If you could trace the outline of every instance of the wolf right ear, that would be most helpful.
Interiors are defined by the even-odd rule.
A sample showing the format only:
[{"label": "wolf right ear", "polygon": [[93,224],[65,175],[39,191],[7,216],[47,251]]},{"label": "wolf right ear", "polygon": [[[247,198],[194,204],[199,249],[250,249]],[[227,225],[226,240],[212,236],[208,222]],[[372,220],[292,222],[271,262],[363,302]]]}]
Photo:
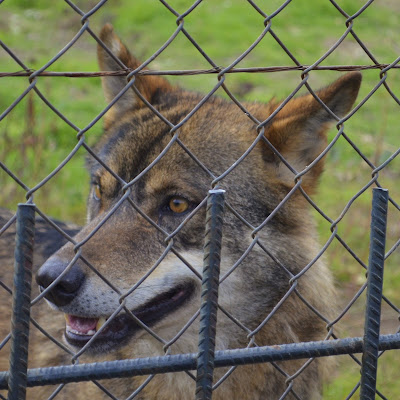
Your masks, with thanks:
[{"label": "wolf right ear", "polygon": [[[275,117],[266,132],[266,136],[283,157],[298,171],[302,171],[306,166],[311,164],[321,153],[327,145],[326,131],[335,120],[319,103],[312,95],[310,94],[290,100]],[[362,77],[359,72],[352,72],[343,76],[327,87],[315,92],[319,98],[337,117],[343,117],[349,112],[355,101],[360,87]],[[266,149],[267,159],[274,162],[278,178],[287,184],[293,184],[294,174],[272,154],[271,149]],[[311,192],[317,186],[317,180],[323,169],[323,160],[320,160],[303,178],[302,186]]]},{"label": "wolf right ear", "polygon": [[[139,67],[141,63],[133,56],[115,33],[111,24],[106,24],[101,31],[99,37],[112,53],[128,68],[135,69]],[[136,77],[135,84],[136,87],[146,100],[151,101],[155,93],[162,91],[167,91],[172,89],[171,85],[164,78],[153,75],[140,75]],[[128,90],[117,102],[106,115],[106,126],[112,123],[115,119],[120,117],[127,112],[142,107],[143,103],[133,90]],[[102,84],[105,98],[108,103],[112,101],[115,97],[128,83],[125,76],[112,76],[110,77],[102,77]],[[99,66],[101,71],[118,71],[123,69],[108,53],[102,46],[98,45],[97,53]]]}]

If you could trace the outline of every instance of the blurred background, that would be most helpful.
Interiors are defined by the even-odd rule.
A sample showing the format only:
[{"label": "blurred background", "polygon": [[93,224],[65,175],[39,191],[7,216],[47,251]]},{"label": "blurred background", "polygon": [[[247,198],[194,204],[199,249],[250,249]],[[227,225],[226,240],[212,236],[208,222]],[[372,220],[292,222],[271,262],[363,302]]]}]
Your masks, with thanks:
[{"label": "blurred background", "polygon": [[[382,85],[345,124],[345,132],[363,156],[345,138],[340,138],[328,154],[319,192],[312,198],[331,220],[336,220],[350,201],[354,200],[338,226],[338,233],[361,261],[367,264],[370,219],[371,187],[358,196],[359,191],[371,180],[372,164],[377,167],[390,158],[399,148],[400,104]],[[32,91],[0,122],[0,161],[29,187],[33,187],[54,170],[76,145],[76,131],[54,113]],[[47,0],[13,0],[0,4],[0,38],[27,67],[37,71],[61,50],[81,28],[80,15],[66,2]],[[245,0],[223,0],[216,2],[204,1],[185,18],[185,28],[217,66],[226,67],[248,48],[264,30],[264,17]],[[288,5],[271,20],[274,33],[302,65],[312,65],[346,32],[346,18],[330,0],[295,0]],[[160,48],[176,29],[176,17],[162,2],[110,0],[89,18],[91,29],[97,33],[106,22],[111,22],[118,34],[136,57],[144,61]],[[379,64],[390,64],[399,57],[398,22],[400,3],[395,0],[385,0],[371,4],[353,21],[353,29],[370,54],[349,34],[336,50],[322,62],[321,66],[374,65],[371,54]],[[61,171],[35,194],[35,204],[49,216],[83,225],[85,221],[85,207],[89,177],[85,169],[85,152],[82,148]],[[79,78],[39,76],[37,86],[49,101],[80,129],[88,125],[105,107],[99,77]],[[226,85],[239,100],[268,102],[273,97],[280,99],[288,96],[301,81],[301,71],[237,73],[226,74]],[[360,263],[335,239],[325,254],[335,274],[340,292],[343,309],[365,281],[365,272]],[[210,65],[182,33],[148,67],[155,70],[210,69]],[[398,248],[387,259],[383,292],[395,307],[383,304],[382,333],[395,333],[398,328],[398,308],[400,304],[400,252]],[[72,48],[49,67],[48,71],[91,72],[98,71],[95,41],[86,31]],[[397,156],[379,172],[379,181],[383,188],[388,188],[394,203],[389,205],[387,252],[398,242],[400,237],[400,212],[396,204],[400,203],[400,160]],[[238,64],[237,68],[284,66],[291,67],[296,65],[271,35],[267,34],[251,53]],[[345,399],[360,379],[360,367],[348,356],[341,356],[334,376],[326,388],[324,399]],[[400,398],[400,385],[398,381],[399,360],[397,352],[389,352],[381,356],[378,374],[378,388],[388,399]],[[362,295],[339,322],[340,337],[363,336],[364,298]],[[0,76],[0,114],[29,86],[28,77]],[[15,211],[17,203],[25,201],[25,192],[4,170],[0,169],[0,205]],[[213,88],[217,82],[216,73],[190,76],[170,76],[170,81],[183,87],[205,93]],[[371,92],[380,80],[380,69],[363,70],[363,81],[357,105]],[[310,72],[309,83],[314,90],[326,85],[344,73],[336,71],[321,70]],[[0,47],[0,72],[15,72],[23,70],[4,49]],[[386,81],[395,96],[400,96],[400,70],[393,68],[388,72]],[[342,0],[335,3],[349,15],[354,15],[366,1],[355,0]],[[269,16],[283,4],[281,0],[257,0],[256,5]],[[330,223],[315,212],[323,245],[331,235]],[[102,133],[102,120],[86,133],[88,144],[93,145]],[[189,0],[172,0],[167,3],[179,13],[183,13],[193,4]],[[96,5],[95,1],[75,1],[76,6],[86,12]],[[337,131],[334,127],[328,136],[331,141]],[[227,97],[222,89],[216,95]]]}]

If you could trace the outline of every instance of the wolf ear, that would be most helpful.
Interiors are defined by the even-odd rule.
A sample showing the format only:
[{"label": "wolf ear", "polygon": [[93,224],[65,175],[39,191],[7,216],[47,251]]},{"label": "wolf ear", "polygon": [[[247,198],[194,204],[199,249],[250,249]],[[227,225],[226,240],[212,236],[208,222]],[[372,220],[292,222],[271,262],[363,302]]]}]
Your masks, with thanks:
[{"label": "wolf ear", "polygon": [[[102,41],[107,47],[127,68],[134,69],[138,68],[142,64],[133,56],[115,33],[111,24],[106,24],[102,29],[99,36]],[[156,93],[163,91],[170,90],[171,86],[165,79],[154,75],[140,75],[136,77],[135,85],[144,98],[150,102]],[[133,89],[129,89],[117,102],[110,110],[107,114],[106,123],[111,120],[137,108],[141,108],[144,104],[135,93]],[[105,98],[108,103],[112,101],[115,97],[128,83],[125,76],[112,76],[110,77],[102,77],[102,84]],[[98,45],[97,51],[99,67],[101,71],[118,71],[123,69],[109,54],[102,46]]]},{"label": "wolf ear", "polygon": [[[296,171],[300,172],[317,158],[325,148],[327,143],[326,132],[329,127],[335,120],[319,103],[312,95],[307,95],[290,100],[272,121],[265,134],[268,139]],[[349,112],[357,97],[362,77],[360,72],[352,72],[343,76],[327,87],[316,92],[317,95],[336,116],[342,117]],[[272,151],[268,150],[267,160],[273,161],[276,166],[279,180],[287,184],[294,184],[294,175],[277,157],[272,155]],[[304,176],[302,186],[311,193],[323,168],[323,160],[321,160]]]}]

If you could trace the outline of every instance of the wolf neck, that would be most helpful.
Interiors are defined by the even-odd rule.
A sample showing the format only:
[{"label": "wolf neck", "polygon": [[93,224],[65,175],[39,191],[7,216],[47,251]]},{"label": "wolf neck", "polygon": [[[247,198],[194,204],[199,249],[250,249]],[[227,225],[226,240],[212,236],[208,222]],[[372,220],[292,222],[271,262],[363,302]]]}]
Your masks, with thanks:
[{"label": "wolf neck", "polygon": [[[286,376],[282,375],[274,365],[268,364],[240,366],[213,392],[213,400],[225,400],[229,399],[252,400],[278,399],[282,394],[282,387],[285,387]],[[179,373],[156,375],[144,389],[139,397],[140,400],[186,400],[194,397],[196,386],[195,381],[184,372]],[[298,382],[301,375],[296,380],[295,389],[297,394],[302,398],[306,398],[310,400],[320,400],[321,396],[314,393],[319,393],[318,383],[316,379],[308,379],[306,383],[304,378],[301,378],[302,382]],[[228,372],[228,368],[214,370],[214,384]],[[148,378],[146,377],[135,378],[135,385],[132,385],[131,390],[122,396],[127,396]],[[304,361],[300,360],[293,365],[298,369],[303,365]],[[297,385],[305,387],[304,385],[308,386],[307,393],[298,389]],[[277,363],[281,369],[286,369],[287,365],[284,363]],[[314,378],[316,378],[316,364],[308,367],[315,370]]]},{"label": "wolf neck", "polygon": [[[240,366],[213,392],[213,400],[239,399],[246,400],[278,399],[282,394],[282,388],[286,387],[285,382],[287,378],[301,368],[306,360],[298,360],[289,364],[284,362],[278,363],[274,366],[270,363]],[[196,386],[195,382],[186,372],[155,375],[151,381],[143,388],[139,395],[138,400],[186,400],[194,397]],[[301,340],[291,327],[294,321],[288,321],[278,325],[274,325],[274,330],[265,327],[256,335],[256,342],[259,346],[295,342]],[[319,367],[319,360],[315,360],[307,369],[309,374],[301,374],[296,378],[294,387],[299,397],[313,400],[320,400],[318,382]],[[115,396],[119,398],[126,398],[149,378],[145,376],[121,380],[113,380],[105,382],[105,386],[110,388]],[[228,372],[229,368],[219,368],[214,370],[214,385]],[[290,301],[284,307],[290,308],[294,305]],[[181,352],[186,349],[176,348],[174,353]],[[276,366],[285,371],[287,376],[283,375]],[[247,343],[241,343],[240,346],[245,347]],[[196,371],[190,371],[194,376]],[[157,352],[154,356],[161,353]]]}]

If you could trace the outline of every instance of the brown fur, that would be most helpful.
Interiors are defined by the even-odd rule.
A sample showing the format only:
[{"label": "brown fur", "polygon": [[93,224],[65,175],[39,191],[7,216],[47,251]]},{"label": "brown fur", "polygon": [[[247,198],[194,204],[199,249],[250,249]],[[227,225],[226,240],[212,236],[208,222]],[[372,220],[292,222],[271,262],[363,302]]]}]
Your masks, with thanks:
[{"label": "brown fur", "polygon": [[[146,221],[126,200],[83,247],[83,256],[121,293],[128,291],[154,264],[165,249],[164,235],[152,224],[171,234],[185,218],[170,210],[168,201],[176,196],[187,201],[190,211],[205,198],[213,179],[175,142],[162,159],[132,186],[130,198],[153,222]],[[295,276],[319,253],[315,227],[305,198],[297,190],[258,234],[259,241],[270,252],[270,257],[257,245],[220,287],[219,303],[250,330],[256,329],[290,288],[288,270]],[[170,127],[160,119],[130,89],[107,114],[105,120],[106,132],[96,147],[99,156],[123,181],[119,180],[91,159],[92,188],[88,202],[88,223],[75,238],[77,242],[85,240],[120,198],[123,184],[132,180],[158,156],[171,139]],[[256,125],[232,103],[212,96],[179,130],[179,140],[216,176],[222,174],[247,150],[257,136]],[[151,275],[127,298],[126,308],[140,314],[141,310],[153,330],[166,341],[171,340],[199,307],[200,281],[177,256],[170,252]],[[253,226],[260,225],[276,207],[294,185],[294,175],[264,141],[260,141],[248,155],[219,185],[225,189],[228,203]],[[326,146],[326,129],[334,120],[310,94],[290,101],[265,128],[265,136],[298,173],[317,157]],[[48,297],[60,312],[88,318],[108,317],[119,305],[119,295],[82,261],[78,261],[65,276],[78,284],[66,304],[55,299],[64,289],[56,287]],[[326,333],[325,324],[293,293],[255,337],[258,346],[324,339]],[[272,364],[241,366],[214,392],[213,399],[278,399],[286,389],[285,378]],[[140,76],[135,81],[136,89],[169,121],[176,125],[201,101],[201,95],[170,86],[162,77]],[[118,344],[94,342],[80,361],[106,360],[163,355],[163,345],[143,330],[137,329]],[[333,317],[335,295],[331,273],[321,258],[298,281],[298,290],[306,300],[328,318]],[[203,206],[174,237],[174,248],[196,271],[201,272],[205,211]],[[157,375],[141,392],[138,398],[146,400],[188,399],[194,396],[194,382],[185,373]],[[251,230],[227,210],[225,214],[221,270],[222,276],[236,262],[251,243]],[[328,87],[317,92],[318,97],[338,116],[346,115],[355,101],[361,80],[360,73],[349,73]],[[294,391],[303,399],[321,399],[321,381],[329,361],[320,359],[312,362],[294,381]],[[219,311],[216,345],[218,349],[245,347],[248,343],[247,333]],[[68,243],[43,265],[38,276],[38,283],[45,287],[54,272],[65,268],[74,255],[73,246]],[[128,68],[136,68],[140,65],[114,33],[110,25],[105,25],[100,38]],[[197,320],[171,347],[171,353],[196,352],[198,324]],[[92,383],[66,386],[57,398],[101,398],[98,390]],[[145,378],[102,382],[116,397],[127,398]],[[165,298],[156,304],[150,303],[156,297],[178,288],[178,296],[194,288],[184,305],[163,309]],[[126,86],[126,78],[108,77],[102,80],[106,100],[110,101]],[[303,177],[302,186],[310,195],[314,192],[323,167],[323,159]],[[262,122],[277,108],[277,104],[246,104],[247,109]],[[121,68],[100,46],[97,51],[101,70],[117,70]],[[291,376],[305,363],[300,361],[278,363]],[[165,310],[165,314],[151,321],[150,306]],[[220,378],[226,370],[216,370],[216,379]],[[36,349],[31,354],[44,354]]]}]

